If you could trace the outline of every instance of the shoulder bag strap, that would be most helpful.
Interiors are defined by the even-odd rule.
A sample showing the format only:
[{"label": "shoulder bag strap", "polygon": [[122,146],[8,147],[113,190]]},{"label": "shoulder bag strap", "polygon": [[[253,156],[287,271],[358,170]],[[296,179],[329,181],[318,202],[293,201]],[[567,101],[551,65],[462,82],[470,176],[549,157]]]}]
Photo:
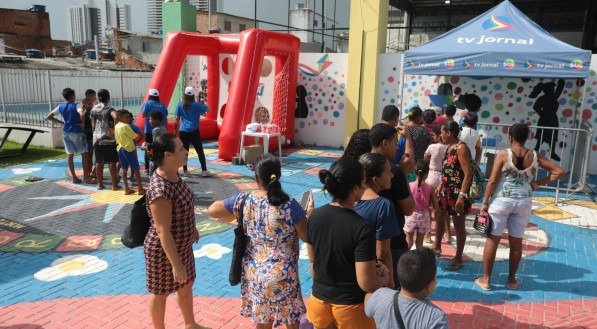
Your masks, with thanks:
[{"label": "shoulder bag strap", "polygon": [[249,195],[245,195],[241,201],[239,206],[237,220],[237,226],[242,229],[243,227],[244,208],[244,206]]},{"label": "shoulder bag strap", "polygon": [[399,292],[396,292],[393,299],[393,303],[395,316],[398,321],[400,329],[406,329],[406,327],[404,323],[400,312],[399,305]]}]

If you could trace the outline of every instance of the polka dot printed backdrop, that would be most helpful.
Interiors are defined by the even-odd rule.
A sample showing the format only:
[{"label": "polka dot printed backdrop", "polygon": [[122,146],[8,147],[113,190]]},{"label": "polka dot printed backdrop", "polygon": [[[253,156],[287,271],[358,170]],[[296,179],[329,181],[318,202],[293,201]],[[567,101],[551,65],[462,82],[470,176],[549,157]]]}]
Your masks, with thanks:
[{"label": "polka dot printed backdrop", "polygon": [[387,105],[397,105],[400,109],[401,99],[400,101],[401,76],[401,65],[402,67],[401,57],[394,54],[381,54],[380,60],[379,75],[377,89],[378,94],[377,99],[378,100],[377,105],[376,117],[378,121],[381,117],[383,107]]},{"label": "polka dot printed backdrop", "polygon": [[303,85],[308,93],[305,99],[308,107],[308,118],[297,118],[295,122],[295,138],[300,142],[311,145],[338,147],[342,146],[345,122],[345,99],[347,75],[347,54],[343,53],[324,54],[316,53],[301,53],[299,61],[298,85]]},{"label": "polka dot printed backdrop", "polygon": [[[530,122],[536,126],[539,116],[532,108],[538,97],[531,100],[529,95],[535,85],[539,82],[553,82],[557,84],[558,79],[548,78],[513,78],[499,77],[485,78],[450,76],[404,75],[404,94],[402,104],[403,109],[416,101],[424,109],[432,106],[428,95],[437,93],[437,88],[440,83],[450,82],[455,96],[466,93],[474,93],[482,98],[482,106],[479,115],[479,122],[496,123],[509,125],[519,122]],[[577,79],[565,79],[564,89],[558,100],[559,105],[558,110],[559,127],[577,127],[575,120],[585,119],[594,127],[597,123],[597,61],[597,56],[593,56],[590,77],[585,81],[577,81]],[[505,128],[488,125],[480,126],[481,133],[486,136],[497,139],[498,147],[506,147]],[[573,134],[565,131],[560,131],[556,153],[561,154],[562,147],[574,143]],[[597,168],[597,137],[593,135],[592,148],[592,161],[588,168]],[[568,153],[563,155],[563,165],[567,165],[567,161],[571,158]],[[540,151],[544,154],[548,152],[548,144],[544,143]],[[532,139],[527,146],[534,147],[536,140]],[[460,118],[458,112],[456,118]],[[540,92],[539,97],[544,94]],[[583,94],[586,95],[583,101]]]}]

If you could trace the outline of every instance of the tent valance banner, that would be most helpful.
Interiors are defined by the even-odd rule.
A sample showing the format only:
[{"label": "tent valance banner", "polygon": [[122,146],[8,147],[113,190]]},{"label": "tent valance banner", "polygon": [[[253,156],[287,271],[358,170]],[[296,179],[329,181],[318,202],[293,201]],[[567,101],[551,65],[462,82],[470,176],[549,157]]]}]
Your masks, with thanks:
[{"label": "tent valance banner", "polygon": [[591,52],[567,44],[554,37],[530,19],[508,1],[505,0],[497,6],[468,22],[418,47],[406,51],[404,57],[404,74],[475,76],[545,77],[580,78],[588,76]]}]

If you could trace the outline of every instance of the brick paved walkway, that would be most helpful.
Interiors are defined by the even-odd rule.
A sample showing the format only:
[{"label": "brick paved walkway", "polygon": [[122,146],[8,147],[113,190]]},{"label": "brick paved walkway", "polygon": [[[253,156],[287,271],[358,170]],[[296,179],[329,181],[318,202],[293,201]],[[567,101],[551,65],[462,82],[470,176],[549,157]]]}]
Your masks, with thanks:
[{"label": "brick paved walkway", "polygon": [[[66,161],[53,161],[0,169],[0,317],[0,328],[146,328],[152,326],[148,315],[142,249],[124,249],[119,240],[119,234],[136,196],[123,196],[122,192],[98,191],[92,186],[70,184],[66,180]],[[454,246],[446,244],[444,257],[439,260],[438,287],[431,299],[448,313],[452,328],[597,328],[597,299],[595,237],[597,222],[597,203],[577,199],[562,207],[555,207],[550,197],[537,197],[533,219],[525,233],[524,258],[518,271],[523,282],[520,290],[507,290],[504,285],[507,274],[507,240],[503,240],[494,271],[493,291],[485,292],[474,286],[473,281],[481,272],[481,256],[484,240],[471,229],[472,220],[467,221],[469,235],[465,254],[468,261],[457,273],[443,270],[454,251]],[[232,166],[216,159],[216,149],[209,147],[206,151],[210,169],[217,174],[215,178],[205,179],[195,176],[187,179],[197,196],[196,219],[202,238],[194,247],[198,274],[194,287],[196,314],[203,324],[217,328],[250,328],[250,321],[239,316],[239,287],[230,287],[227,278],[232,240],[232,226],[213,221],[205,214],[206,206],[213,201],[240,190],[254,188],[253,172],[242,166]],[[285,149],[282,183],[286,191],[298,200],[305,189],[315,189],[316,205],[327,203],[316,175],[320,168],[326,168],[339,157],[339,151],[326,149]],[[182,318],[172,297],[167,307],[167,326],[173,328],[182,325]],[[300,262],[301,279],[305,298],[309,296],[311,285],[307,263],[303,252]],[[44,177],[41,181],[29,183],[24,180],[29,175]],[[191,165],[198,165],[196,158],[191,155]]]}]

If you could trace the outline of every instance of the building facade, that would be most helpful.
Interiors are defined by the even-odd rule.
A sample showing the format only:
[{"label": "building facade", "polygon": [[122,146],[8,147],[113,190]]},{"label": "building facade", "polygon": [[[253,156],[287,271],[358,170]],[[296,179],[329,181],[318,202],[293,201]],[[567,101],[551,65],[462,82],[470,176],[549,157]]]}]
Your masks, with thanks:
[{"label": "building facade", "polygon": [[20,55],[25,55],[25,49],[37,49],[48,55],[52,54],[52,41],[51,36],[49,14],[44,11],[32,11],[26,10],[6,9],[0,8],[0,40],[2,40],[4,51],[6,53],[12,53]]},{"label": "building facade", "polygon": [[[203,33],[207,34],[211,31],[218,30],[222,33],[236,33],[241,32],[247,29],[254,28],[254,20],[249,18],[242,17],[226,14],[216,12],[212,12],[210,16],[207,11],[197,11],[196,18],[196,23],[197,31]],[[211,18],[211,25],[209,21]]]},{"label": "building facade", "polygon": [[102,12],[100,8],[90,6],[86,4],[76,6],[72,6],[68,7],[69,23],[68,28],[72,44],[78,45],[92,43],[95,35],[101,38],[104,36],[104,25],[102,21]]},{"label": "building facade", "polygon": [[162,27],[162,6],[163,0],[147,0],[147,31],[154,33],[158,32],[161,33]]},{"label": "building facade", "polygon": [[120,5],[117,9],[117,22],[116,26],[120,29],[131,30],[131,12],[130,5]]}]

